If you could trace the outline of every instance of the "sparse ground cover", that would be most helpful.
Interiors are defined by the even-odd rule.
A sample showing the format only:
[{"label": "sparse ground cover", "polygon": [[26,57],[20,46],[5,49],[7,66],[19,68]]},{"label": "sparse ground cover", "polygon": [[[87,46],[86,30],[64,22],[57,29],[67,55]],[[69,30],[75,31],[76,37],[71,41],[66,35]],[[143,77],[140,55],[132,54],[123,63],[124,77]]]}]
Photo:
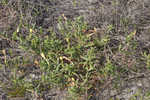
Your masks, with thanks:
[{"label": "sparse ground cover", "polygon": [[[130,100],[150,100],[150,86],[149,84],[150,80],[149,76],[150,62],[150,42],[149,23],[150,9],[147,5],[148,1],[141,2],[140,0],[134,1],[127,0],[121,1],[115,0],[109,1],[98,1],[94,0],[87,3],[83,0],[79,1],[74,0],[70,1],[66,0],[62,1],[56,0],[46,0],[42,1],[26,0],[2,0],[0,3],[0,78],[0,94],[2,100],[58,100],[123,100],[121,99]],[[85,7],[88,7],[88,16]],[[140,12],[134,12],[137,8]],[[132,15],[132,11],[135,13]],[[137,18],[134,18],[136,14]],[[122,11],[121,13],[118,9]]]}]

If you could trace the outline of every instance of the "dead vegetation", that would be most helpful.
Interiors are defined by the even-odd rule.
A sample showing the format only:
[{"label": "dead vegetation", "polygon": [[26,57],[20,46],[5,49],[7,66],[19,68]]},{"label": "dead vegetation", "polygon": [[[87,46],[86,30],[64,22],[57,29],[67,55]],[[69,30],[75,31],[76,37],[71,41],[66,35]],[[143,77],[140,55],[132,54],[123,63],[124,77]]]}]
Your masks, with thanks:
[{"label": "dead vegetation", "polygon": [[[82,100],[106,100],[110,99],[115,100],[123,100],[121,99],[130,100],[149,100],[150,97],[149,92],[150,86],[149,84],[150,80],[149,76],[150,62],[150,0],[1,0],[0,3],[0,78],[0,93],[2,100],[6,100],[6,98],[18,100],[65,100],[69,92],[74,97],[78,97]],[[54,69],[57,65],[58,69]]]}]

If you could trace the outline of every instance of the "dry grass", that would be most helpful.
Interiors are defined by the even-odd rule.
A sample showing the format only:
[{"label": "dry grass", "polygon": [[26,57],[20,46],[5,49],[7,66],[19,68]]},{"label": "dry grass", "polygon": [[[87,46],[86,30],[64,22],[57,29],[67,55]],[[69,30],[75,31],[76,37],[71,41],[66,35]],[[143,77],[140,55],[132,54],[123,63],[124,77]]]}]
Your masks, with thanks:
[{"label": "dry grass", "polygon": [[[57,100],[64,100],[66,96],[70,96],[69,100],[83,99],[84,100],[106,100],[110,99],[115,100],[123,98],[127,100],[135,100],[138,98],[142,98],[142,100],[149,100],[149,85],[150,53],[150,6],[149,8],[150,0],[94,0],[88,3],[87,0],[41,0],[2,0],[0,3],[0,78],[0,96],[10,98],[10,100],[20,98],[30,100],[36,99],[37,100],[46,100],[50,99]],[[133,91],[132,93],[128,91]]]}]

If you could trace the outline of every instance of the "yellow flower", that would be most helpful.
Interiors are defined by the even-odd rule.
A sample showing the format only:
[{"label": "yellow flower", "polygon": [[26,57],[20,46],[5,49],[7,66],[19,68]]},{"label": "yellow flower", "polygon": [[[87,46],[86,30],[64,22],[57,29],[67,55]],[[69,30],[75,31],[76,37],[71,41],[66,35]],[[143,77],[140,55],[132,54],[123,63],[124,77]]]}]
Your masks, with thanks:
[{"label": "yellow flower", "polygon": [[34,31],[30,28],[29,32],[30,30],[30,34],[31,33]]},{"label": "yellow flower", "polygon": [[6,55],[6,51],[4,50],[2,50],[2,52],[5,56]]},{"label": "yellow flower", "polygon": [[40,54],[42,58],[46,59],[46,58],[43,52]]}]

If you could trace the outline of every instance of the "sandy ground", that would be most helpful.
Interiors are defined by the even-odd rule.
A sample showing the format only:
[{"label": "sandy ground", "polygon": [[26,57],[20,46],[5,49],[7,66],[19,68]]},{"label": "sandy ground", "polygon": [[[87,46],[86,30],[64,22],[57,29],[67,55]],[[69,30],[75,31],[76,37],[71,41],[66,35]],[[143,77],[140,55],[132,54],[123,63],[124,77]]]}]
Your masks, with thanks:
[{"label": "sandy ground", "polygon": [[[23,0],[19,2],[16,0],[12,0],[8,5],[17,4],[19,12],[14,11],[10,8],[7,10],[15,13],[10,13],[0,16],[1,20],[3,18],[1,16],[10,16],[9,18],[0,23],[0,31],[5,31],[9,35],[16,27],[15,23],[19,22],[17,14],[21,13],[25,13],[25,19],[30,23],[36,23],[36,26],[39,26],[43,28],[46,34],[48,27],[54,27],[54,31],[59,33],[58,30],[57,18],[63,14],[69,19],[73,19],[79,15],[84,16],[84,18],[92,28],[94,27],[102,29],[106,29],[107,26],[111,24],[115,26],[114,32],[110,33],[110,35],[121,41],[124,41],[124,36],[132,31],[136,28],[137,32],[137,36],[136,38],[140,45],[141,44],[140,50],[147,50],[149,53],[150,43],[150,5],[150,0],[51,0],[53,1],[47,0]],[[89,100],[146,100],[150,99],[148,96],[150,93],[150,75],[149,70],[144,69],[144,64],[142,67],[139,61],[139,73],[126,73],[125,77],[115,78],[111,80],[98,92],[93,92],[93,97]],[[39,100],[66,100],[66,95],[67,95],[66,91],[60,91],[56,89],[44,93],[44,98]],[[24,55],[24,51],[20,51],[16,48],[18,44],[13,44],[13,42],[6,39],[0,37],[0,50],[4,49],[13,48],[17,52],[15,56]],[[0,100],[6,100],[7,96],[2,89],[0,92]],[[0,80],[5,81],[7,74],[2,71],[0,74]],[[38,16],[32,16],[33,11],[34,13],[34,8],[38,8],[39,12],[40,12]],[[37,100],[39,98],[34,99],[18,98],[12,98],[9,100]],[[122,19],[128,19],[127,26],[122,24],[120,21]],[[26,2],[27,9],[23,11],[23,6],[20,5]],[[14,27],[10,29],[10,25],[14,25]],[[23,34],[27,30],[21,30]],[[3,58],[1,55],[0,59],[2,62]]]}]

